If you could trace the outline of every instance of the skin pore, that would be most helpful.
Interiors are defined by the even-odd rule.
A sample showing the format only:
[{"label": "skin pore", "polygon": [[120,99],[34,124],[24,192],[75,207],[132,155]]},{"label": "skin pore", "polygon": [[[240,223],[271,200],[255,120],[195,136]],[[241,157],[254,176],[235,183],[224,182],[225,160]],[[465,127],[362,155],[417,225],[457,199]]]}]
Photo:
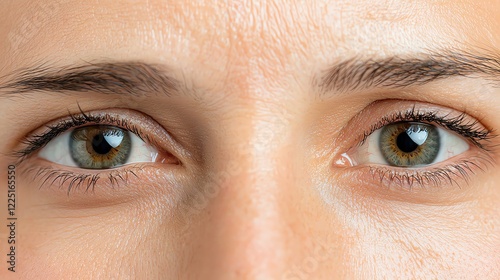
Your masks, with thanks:
[{"label": "skin pore", "polygon": [[[500,128],[500,1],[381,1],[169,1],[165,0],[91,1],[52,0],[48,1],[8,1],[0,6],[0,178],[0,219],[7,222],[7,165],[15,164],[17,190],[16,273],[9,272],[5,260],[0,268],[0,279],[399,279],[500,279],[500,137],[494,137]],[[54,162],[51,152],[40,153],[75,124],[81,126],[99,123],[133,131],[159,154],[153,162],[137,162],[110,169],[83,169]],[[467,151],[458,153],[448,146],[445,160],[428,166],[398,167],[369,162],[376,147],[369,146],[372,132],[394,122],[419,120],[451,133],[470,145]],[[6,260],[8,231],[2,225],[0,251]],[[48,140],[39,146],[29,145],[42,138]],[[58,149],[67,148],[63,140]]]}]

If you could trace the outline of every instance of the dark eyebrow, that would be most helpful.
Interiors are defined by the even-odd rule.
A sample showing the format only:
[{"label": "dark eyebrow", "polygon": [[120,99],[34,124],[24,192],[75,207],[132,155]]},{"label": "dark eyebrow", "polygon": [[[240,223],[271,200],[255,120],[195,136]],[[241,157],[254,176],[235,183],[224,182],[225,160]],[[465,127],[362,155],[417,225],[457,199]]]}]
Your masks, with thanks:
[{"label": "dark eyebrow", "polygon": [[[500,60],[497,56],[489,55],[479,55],[466,52],[442,52],[407,58],[396,56],[380,59],[366,59],[352,58],[336,64],[329,68],[323,76],[315,82],[323,91],[343,92],[376,87],[399,88],[414,85],[421,85],[436,80],[454,76],[464,76],[468,77],[483,76],[496,82],[500,82]],[[0,84],[0,98],[3,91],[10,93],[21,93],[37,91],[64,92],[68,91],[79,92],[91,91],[106,94],[127,94],[136,96],[148,93],[162,93],[170,95],[178,91],[181,82],[168,75],[168,71],[165,67],[141,62],[102,62],[98,63],[85,63],[78,66],[57,68],[53,67],[41,66],[19,70],[12,74],[12,79],[8,82]]]},{"label": "dark eyebrow", "polygon": [[166,68],[160,66],[139,62],[104,62],[100,63],[87,63],[73,67],[54,68],[43,66],[32,68],[22,69],[10,75],[13,77],[10,81],[0,85],[0,90],[8,93],[22,93],[36,91],[64,92],[68,91],[79,92],[87,92],[89,91],[106,94],[127,94],[135,96],[141,95],[147,93],[163,93],[169,95],[175,92],[178,88],[180,82],[167,74]]},{"label": "dark eyebrow", "polygon": [[369,88],[383,87],[388,88],[402,88],[414,85],[422,85],[440,79],[457,76],[472,77],[482,77],[496,82],[500,82],[500,57],[492,55],[479,55],[466,52],[456,52],[446,51],[439,53],[423,54],[418,56],[409,58],[394,56],[382,59],[372,59],[364,60],[355,58],[346,60],[331,66],[321,78],[314,83],[320,86],[321,92],[343,92]]}]

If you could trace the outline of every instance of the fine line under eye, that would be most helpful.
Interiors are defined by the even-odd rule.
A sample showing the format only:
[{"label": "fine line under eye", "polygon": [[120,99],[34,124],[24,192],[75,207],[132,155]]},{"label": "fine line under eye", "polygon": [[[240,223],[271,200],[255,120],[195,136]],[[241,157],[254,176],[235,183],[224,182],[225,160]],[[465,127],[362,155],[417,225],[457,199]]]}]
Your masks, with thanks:
[{"label": "fine line under eye", "polygon": [[[68,190],[68,196],[71,190],[82,187],[85,191],[94,189],[97,185],[101,186],[112,187],[118,184],[127,184],[129,178],[138,177],[145,167],[152,167],[152,163],[179,165],[177,158],[164,149],[157,150],[159,144],[146,133],[156,128],[154,122],[141,114],[137,114],[127,110],[123,113],[116,110],[105,112],[97,112],[72,114],[60,120],[48,124],[27,136],[22,141],[22,147],[11,154],[16,159],[16,164],[20,165],[25,161],[30,161],[33,155],[37,156],[32,160],[37,160],[35,164],[26,166],[28,172],[33,173],[33,180],[41,182],[39,186],[65,186]],[[44,163],[38,164],[38,159],[42,159]],[[132,119],[132,114],[137,116]]]},{"label": "fine line under eye", "polygon": [[[348,173],[352,176],[360,176],[361,180],[371,182],[367,184],[408,188],[415,184],[423,187],[455,184],[459,186],[463,183],[468,183],[471,175],[487,169],[493,161],[491,154],[495,145],[490,140],[497,136],[478,120],[464,112],[437,106],[427,103],[416,103],[409,101],[384,101],[372,103],[359,113],[344,127],[338,142],[342,148],[333,160],[333,167]],[[355,132],[361,126],[361,134]]]}]

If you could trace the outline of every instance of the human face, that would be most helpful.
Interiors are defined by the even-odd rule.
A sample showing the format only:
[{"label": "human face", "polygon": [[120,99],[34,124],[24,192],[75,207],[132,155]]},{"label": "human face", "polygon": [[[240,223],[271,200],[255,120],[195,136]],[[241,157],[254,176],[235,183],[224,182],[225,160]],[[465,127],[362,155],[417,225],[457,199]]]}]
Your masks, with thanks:
[{"label": "human face", "polygon": [[[2,225],[1,255],[14,263],[1,262],[1,279],[340,279],[437,278],[500,279],[500,137],[494,137],[500,129],[500,1],[386,1],[378,0],[340,1],[148,1],[74,0],[17,1],[0,5],[0,168],[1,220],[9,225],[8,217],[16,217],[14,230]],[[7,195],[15,193],[15,214],[8,215]],[[5,178],[15,172],[15,192]],[[116,165],[110,151],[122,156]],[[96,143],[97,135],[108,142]]]}]

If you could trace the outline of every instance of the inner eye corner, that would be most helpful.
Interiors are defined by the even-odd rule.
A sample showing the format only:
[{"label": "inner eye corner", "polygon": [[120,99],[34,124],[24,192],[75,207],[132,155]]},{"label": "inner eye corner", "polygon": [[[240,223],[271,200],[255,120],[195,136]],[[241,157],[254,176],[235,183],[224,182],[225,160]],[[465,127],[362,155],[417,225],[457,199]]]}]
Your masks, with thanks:
[{"label": "inner eye corner", "polygon": [[[426,115],[411,119],[404,119],[402,114],[397,114],[396,117],[384,117],[383,121],[376,125],[371,125],[371,132],[363,134],[361,141],[357,141],[358,145],[353,145],[354,148],[348,148],[346,153],[336,156],[335,164],[342,163],[344,166],[348,161],[350,165],[357,165],[370,163],[398,167],[409,168],[413,166],[423,166],[432,165],[467,151],[473,142],[465,132],[460,134],[453,130],[442,120],[433,119],[429,117],[437,118],[437,113],[429,113]],[[380,152],[373,151],[379,147],[386,148]],[[457,125],[455,122],[451,125]],[[351,150],[357,150],[353,153]],[[346,154],[351,157],[345,157]],[[394,154],[396,151],[398,155]]]}]

